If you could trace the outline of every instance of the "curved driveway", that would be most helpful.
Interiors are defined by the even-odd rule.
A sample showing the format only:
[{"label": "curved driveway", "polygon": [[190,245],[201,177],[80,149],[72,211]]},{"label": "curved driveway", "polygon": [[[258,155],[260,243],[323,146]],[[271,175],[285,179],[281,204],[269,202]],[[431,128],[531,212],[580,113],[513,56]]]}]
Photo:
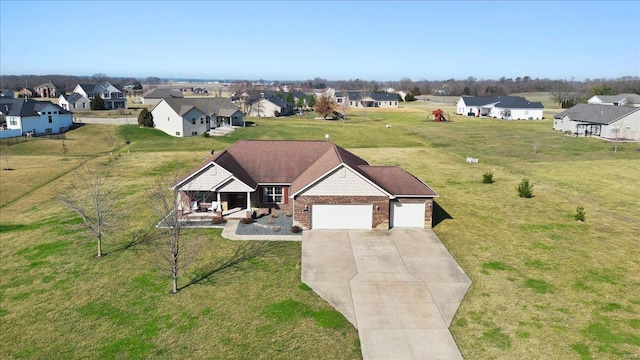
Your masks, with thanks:
[{"label": "curved driveway", "polygon": [[453,317],[470,285],[471,281],[432,230],[394,228],[388,231],[358,231],[308,230],[303,232],[302,249],[302,280],[346,317],[358,329],[363,359],[463,359],[448,329]]}]

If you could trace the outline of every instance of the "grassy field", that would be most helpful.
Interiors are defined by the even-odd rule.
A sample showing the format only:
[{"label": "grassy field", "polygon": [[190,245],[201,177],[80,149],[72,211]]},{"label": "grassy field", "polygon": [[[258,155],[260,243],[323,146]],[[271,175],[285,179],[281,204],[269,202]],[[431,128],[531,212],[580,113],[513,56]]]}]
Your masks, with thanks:
[{"label": "grassy field", "polygon": [[[450,216],[433,229],[474,281],[450,328],[464,356],[470,359],[502,358],[525,359],[556,358],[595,359],[640,357],[640,268],[638,180],[640,176],[640,144],[626,144],[615,154],[610,143],[593,139],[567,137],[551,130],[551,121],[513,121],[456,117],[450,123],[425,122],[433,103],[414,108],[389,111],[349,112],[347,122],[312,120],[313,113],[304,118],[248,119],[254,124],[224,137],[176,139],[150,128],[87,125],[67,134],[68,160],[63,160],[60,140],[39,140],[11,146],[11,171],[0,170],[0,272],[0,329],[0,358],[246,358],[307,358],[340,359],[360,357],[357,332],[346,320],[299,281],[300,243],[240,243],[221,239],[219,230],[189,230],[184,236],[206,244],[190,275],[209,274],[204,282],[190,285],[188,275],[180,284],[187,287],[177,295],[168,295],[170,280],[158,273],[142,251],[130,243],[140,234],[150,230],[155,220],[144,192],[159,175],[179,169],[190,170],[214,149],[220,150],[239,139],[323,139],[327,133],[333,141],[375,164],[399,164],[429,184],[441,195],[436,202]],[[116,182],[126,220],[105,243],[106,257],[93,259],[94,244],[72,226],[80,221],[51,198],[67,186],[81,158],[103,169]],[[515,187],[526,176],[534,184],[532,199],[517,198]],[[225,269],[221,265],[233,259],[235,248],[244,246],[255,256]],[[586,222],[576,222],[573,218],[578,205],[585,206]],[[492,171],[496,183],[482,184],[482,173]],[[466,164],[466,156],[479,157],[480,164]]]}]

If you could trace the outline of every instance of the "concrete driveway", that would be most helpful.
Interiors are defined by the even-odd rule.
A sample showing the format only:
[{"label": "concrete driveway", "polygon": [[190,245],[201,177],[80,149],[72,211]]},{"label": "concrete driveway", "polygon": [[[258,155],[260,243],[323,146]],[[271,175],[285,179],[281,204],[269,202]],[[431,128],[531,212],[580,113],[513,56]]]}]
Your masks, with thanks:
[{"label": "concrete driveway", "polygon": [[354,231],[311,230],[303,232],[302,247],[302,280],[346,317],[358,329],[363,359],[463,359],[448,328],[471,282],[469,278],[444,246],[432,230],[395,228],[389,231]]}]

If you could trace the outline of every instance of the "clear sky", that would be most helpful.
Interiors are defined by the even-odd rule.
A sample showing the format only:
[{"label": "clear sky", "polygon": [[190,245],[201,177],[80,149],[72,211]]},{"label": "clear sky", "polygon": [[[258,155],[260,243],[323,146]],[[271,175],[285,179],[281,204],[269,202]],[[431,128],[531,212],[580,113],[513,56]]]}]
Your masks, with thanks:
[{"label": "clear sky", "polygon": [[101,73],[115,77],[180,77],[187,78],[304,80],[319,77],[329,79],[398,80],[402,78],[435,80],[462,79],[472,76],[479,79],[526,76],[556,79],[614,78],[624,76],[640,76],[640,2],[636,1],[494,1],[350,1],[234,1],[138,1],[16,1],[0,0],[0,73],[4,75],[37,74],[91,75]]}]

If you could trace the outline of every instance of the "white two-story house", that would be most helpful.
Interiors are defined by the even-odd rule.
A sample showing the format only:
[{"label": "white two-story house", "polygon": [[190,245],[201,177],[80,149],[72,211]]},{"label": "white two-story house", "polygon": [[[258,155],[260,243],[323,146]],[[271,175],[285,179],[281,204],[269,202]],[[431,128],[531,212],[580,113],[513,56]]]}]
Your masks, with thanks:
[{"label": "white two-story house", "polygon": [[109,82],[104,81],[97,84],[79,84],[74,88],[73,92],[81,95],[90,100],[97,96],[101,97],[104,101],[105,105],[105,109],[127,108],[127,103],[124,90],[120,87],[109,83]]}]

